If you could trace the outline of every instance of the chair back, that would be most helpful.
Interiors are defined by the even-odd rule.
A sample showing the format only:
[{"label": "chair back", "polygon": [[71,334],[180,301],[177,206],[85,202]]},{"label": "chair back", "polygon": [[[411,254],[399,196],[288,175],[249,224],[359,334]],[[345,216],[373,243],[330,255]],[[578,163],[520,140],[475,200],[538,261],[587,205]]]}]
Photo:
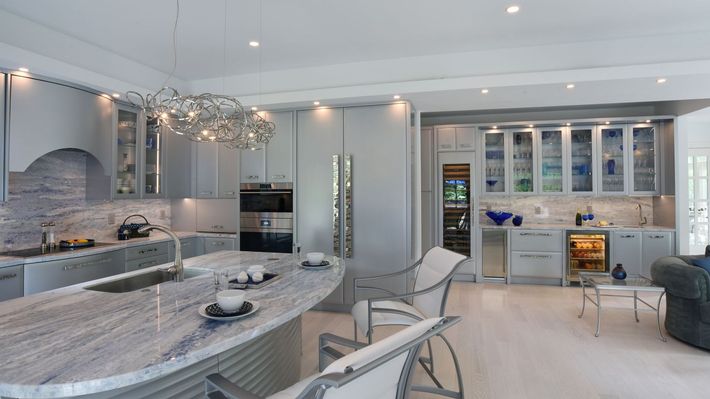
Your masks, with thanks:
[{"label": "chair back", "polygon": [[453,279],[454,275],[468,257],[437,246],[430,249],[421,260],[417,273],[414,285],[414,291],[420,291],[434,286],[440,283],[445,282],[441,286],[431,292],[413,297],[413,306],[427,317],[438,317],[443,316],[451,280]]},{"label": "chair back", "polygon": [[316,388],[324,399],[360,399],[364,398],[397,399],[405,397],[407,390],[411,383],[412,373],[420,352],[422,344],[428,339],[460,321],[460,317],[437,317],[423,320],[382,340],[351,353],[331,363],[320,376],[305,389],[299,397],[308,397]]}]

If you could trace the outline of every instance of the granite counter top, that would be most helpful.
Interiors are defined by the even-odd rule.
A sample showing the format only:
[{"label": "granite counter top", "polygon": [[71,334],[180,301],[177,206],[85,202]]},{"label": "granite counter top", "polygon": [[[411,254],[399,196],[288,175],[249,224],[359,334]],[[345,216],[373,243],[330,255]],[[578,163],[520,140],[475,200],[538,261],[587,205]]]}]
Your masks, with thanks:
[{"label": "granite counter top", "polygon": [[222,251],[184,260],[185,267],[212,270],[227,270],[234,274],[255,264],[262,264],[270,271],[281,273],[283,278],[261,289],[247,291],[247,300],[259,301],[261,308],[252,316],[236,322],[221,322],[204,319],[197,313],[200,306],[214,301],[213,277],[211,272],[178,283],[170,282],[128,293],[106,293],[84,290],[84,286],[146,272],[156,267],[66,287],[0,303],[0,396],[19,397],[56,397],[88,394],[120,388],[163,376],[235,347],[267,332],[297,317],[321,301],[334,290],[343,279],[345,268],[337,258],[332,268],[320,271],[309,271],[298,267],[290,254]]},{"label": "granite counter top", "polygon": [[[69,251],[43,254],[31,257],[22,257],[0,256],[0,267],[28,264],[57,260],[68,259],[76,257],[99,254],[152,243],[169,242],[173,240],[163,232],[153,231],[149,237],[143,238],[135,238],[128,240],[104,240],[100,242],[104,243],[111,244],[87,248],[74,252]],[[179,238],[210,237],[236,238],[237,234],[217,233],[189,232],[176,232]]]},{"label": "granite counter top", "polygon": [[507,222],[503,225],[495,225],[492,221],[490,224],[486,223],[480,223],[478,227],[484,229],[508,229],[531,230],[598,230],[602,231],[606,230],[613,231],[619,230],[624,231],[667,231],[674,232],[676,228],[671,228],[662,226],[646,225],[642,227],[634,226],[617,226],[615,225],[603,227],[587,226],[577,226],[573,224],[524,224],[521,226],[515,226]]}]

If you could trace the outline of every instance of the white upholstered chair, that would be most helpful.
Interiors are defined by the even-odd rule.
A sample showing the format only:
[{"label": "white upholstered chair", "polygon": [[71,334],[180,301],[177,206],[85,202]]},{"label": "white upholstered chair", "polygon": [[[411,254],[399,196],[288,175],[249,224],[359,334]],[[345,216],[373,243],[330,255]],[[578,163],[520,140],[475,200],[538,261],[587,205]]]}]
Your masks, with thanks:
[{"label": "white upholstered chair", "polygon": [[[460,321],[459,317],[426,319],[369,346],[329,334],[325,334],[320,337],[321,348],[321,373],[311,376],[284,390],[270,396],[266,399],[299,399],[312,398],[335,399],[362,399],[366,398],[389,399],[404,399],[412,386],[412,372],[423,343]],[[238,387],[217,373],[207,377],[205,384],[205,395],[211,399],[223,398],[234,399],[263,399]],[[329,342],[338,345],[347,346],[358,349],[347,355],[343,355],[328,345]],[[323,355],[337,359],[325,368]]]}]

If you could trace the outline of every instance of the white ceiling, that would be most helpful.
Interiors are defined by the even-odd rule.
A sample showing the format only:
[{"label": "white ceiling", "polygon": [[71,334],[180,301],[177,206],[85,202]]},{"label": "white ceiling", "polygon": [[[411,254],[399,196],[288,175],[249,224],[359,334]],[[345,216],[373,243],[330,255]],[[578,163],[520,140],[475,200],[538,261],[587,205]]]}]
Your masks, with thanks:
[{"label": "white ceiling", "polygon": [[[662,35],[695,32],[710,32],[710,0],[669,1],[665,0],[548,0],[544,1],[522,0],[501,1],[497,0],[363,0],[353,1],[331,0],[262,0],[262,70],[269,71],[437,54]],[[1,0],[0,8],[17,15],[163,72],[169,72],[172,66],[172,26],[175,13],[175,0]],[[223,56],[224,0],[181,0],[180,22],[178,29],[178,61],[176,76],[188,81],[224,75]],[[258,0],[228,0],[227,5],[227,75],[238,75],[258,70],[258,51],[248,46],[248,41],[258,38]],[[505,14],[505,7],[512,3],[520,4],[522,10],[516,15]],[[11,43],[12,38],[5,37],[0,40]]]}]

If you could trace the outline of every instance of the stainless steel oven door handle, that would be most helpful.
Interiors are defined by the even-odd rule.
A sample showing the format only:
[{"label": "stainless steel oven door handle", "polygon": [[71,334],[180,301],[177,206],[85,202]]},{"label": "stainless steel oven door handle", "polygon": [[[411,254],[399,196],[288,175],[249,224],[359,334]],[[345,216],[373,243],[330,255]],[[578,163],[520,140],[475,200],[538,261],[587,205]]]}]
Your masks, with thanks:
[{"label": "stainless steel oven door handle", "polygon": [[292,192],[290,191],[241,191],[240,194],[242,195],[246,195],[250,194],[255,195],[259,195],[280,194],[292,194]]},{"label": "stainless steel oven door handle", "polygon": [[332,156],[332,223],[333,245],[334,256],[340,256],[340,204],[340,158],[337,154]]},{"label": "stainless steel oven door handle", "polygon": [[353,228],[352,207],[353,203],[352,188],[352,158],[351,154],[346,154],[344,157],[344,168],[345,210],[345,251],[344,258],[352,258],[353,254]]}]

